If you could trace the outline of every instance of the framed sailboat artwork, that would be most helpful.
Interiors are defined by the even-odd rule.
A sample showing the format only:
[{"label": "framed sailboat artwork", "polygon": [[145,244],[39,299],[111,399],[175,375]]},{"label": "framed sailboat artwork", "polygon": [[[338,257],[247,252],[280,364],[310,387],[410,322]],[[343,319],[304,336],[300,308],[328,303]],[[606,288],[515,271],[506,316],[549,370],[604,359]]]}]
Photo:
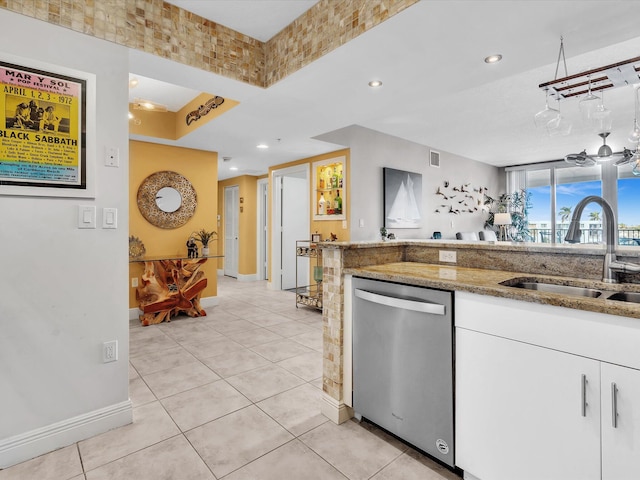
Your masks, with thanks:
[{"label": "framed sailboat artwork", "polygon": [[422,204],[422,174],[405,171],[383,167],[384,187],[384,224],[385,228],[397,228],[404,229],[421,228],[422,224],[421,206]]}]

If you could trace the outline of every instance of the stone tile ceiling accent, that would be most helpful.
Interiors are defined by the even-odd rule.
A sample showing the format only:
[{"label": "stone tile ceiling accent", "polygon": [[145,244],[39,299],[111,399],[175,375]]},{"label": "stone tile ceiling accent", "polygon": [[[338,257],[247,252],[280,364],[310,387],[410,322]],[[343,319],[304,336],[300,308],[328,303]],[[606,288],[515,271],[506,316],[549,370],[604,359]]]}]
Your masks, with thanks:
[{"label": "stone tile ceiling accent", "polygon": [[344,44],[410,6],[419,0],[321,0],[319,2],[267,42],[267,62],[265,84],[269,86]]},{"label": "stone tile ceiling accent", "polygon": [[257,40],[160,0],[0,0],[0,7],[59,26],[221,75],[256,86],[268,87],[420,0],[322,0],[266,43]]}]

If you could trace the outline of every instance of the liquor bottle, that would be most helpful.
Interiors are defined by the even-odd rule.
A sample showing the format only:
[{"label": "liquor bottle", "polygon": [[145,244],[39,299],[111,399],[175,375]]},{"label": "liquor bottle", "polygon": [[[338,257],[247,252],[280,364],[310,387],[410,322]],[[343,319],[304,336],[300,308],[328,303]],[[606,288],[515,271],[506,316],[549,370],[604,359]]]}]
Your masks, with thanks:
[{"label": "liquor bottle", "polygon": [[335,215],[336,214],[341,214],[342,212],[342,199],[340,196],[340,192],[341,191],[337,190],[337,194],[334,200]]},{"label": "liquor bottle", "polygon": [[319,189],[324,189],[325,182],[324,177],[324,168],[322,168],[320,169],[319,180]]},{"label": "liquor bottle", "polygon": [[338,186],[338,176],[336,172],[335,171],[331,178],[331,187],[333,188],[337,188]]},{"label": "liquor bottle", "polygon": [[318,214],[320,215],[325,215],[326,201],[322,193],[321,194],[318,206]]}]

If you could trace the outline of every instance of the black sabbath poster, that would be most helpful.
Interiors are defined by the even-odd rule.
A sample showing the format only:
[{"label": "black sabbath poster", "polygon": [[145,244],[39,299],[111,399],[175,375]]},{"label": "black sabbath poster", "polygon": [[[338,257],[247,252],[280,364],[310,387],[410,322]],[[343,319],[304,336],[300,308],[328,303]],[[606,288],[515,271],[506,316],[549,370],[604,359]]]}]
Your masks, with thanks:
[{"label": "black sabbath poster", "polygon": [[4,121],[0,126],[0,185],[38,186],[86,189],[86,80],[5,62],[0,59],[0,111],[4,112]]}]

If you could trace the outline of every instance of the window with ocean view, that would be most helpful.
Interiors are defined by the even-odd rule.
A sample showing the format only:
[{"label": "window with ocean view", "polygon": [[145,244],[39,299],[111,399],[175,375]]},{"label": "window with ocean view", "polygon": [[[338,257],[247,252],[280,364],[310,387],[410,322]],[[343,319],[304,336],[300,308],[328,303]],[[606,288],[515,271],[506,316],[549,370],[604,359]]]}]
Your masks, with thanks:
[{"label": "window with ocean view", "polygon": [[[595,195],[605,198],[617,215],[619,245],[640,246],[640,178],[632,175],[630,164],[618,168],[613,164],[604,163],[591,167],[578,167],[569,165],[564,162],[548,163],[507,168],[509,191],[524,189],[530,194],[530,207],[528,211],[528,225],[531,236],[531,241],[539,243],[563,243],[576,204],[586,196]],[[582,243],[594,244],[603,243],[603,216],[601,207],[596,202],[587,205],[581,217]]]}]

